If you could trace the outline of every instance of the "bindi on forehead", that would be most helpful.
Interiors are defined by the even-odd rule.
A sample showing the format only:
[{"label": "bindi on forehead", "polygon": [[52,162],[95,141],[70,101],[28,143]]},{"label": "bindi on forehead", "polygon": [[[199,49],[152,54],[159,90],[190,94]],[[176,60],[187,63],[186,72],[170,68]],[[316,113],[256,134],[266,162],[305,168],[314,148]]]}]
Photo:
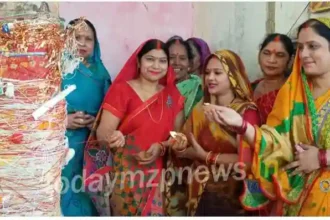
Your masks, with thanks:
[{"label": "bindi on forehead", "polygon": [[159,41],[157,41],[156,45],[156,49],[161,49],[161,42]]},{"label": "bindi on forehead", "polygon": [[273,50],[270,50],[271,55],[272,54],[276,54],[278,51],[275,49],[271,49]]},{"label": "bindi on forehead", "polygon": [[280,36],[281,35],[277,35],[274,39],[273,41],[276,42],[280,42],[281,41]]},{"label": "bindi on forehead", "polygon": [[[281,42],[280,35],[278,35],[273,39],[274,40],[272,41],[276,43]],[[278,51],[274,48],[272,49],[271,49],[268,51],[272,54],[276,54]]]}]

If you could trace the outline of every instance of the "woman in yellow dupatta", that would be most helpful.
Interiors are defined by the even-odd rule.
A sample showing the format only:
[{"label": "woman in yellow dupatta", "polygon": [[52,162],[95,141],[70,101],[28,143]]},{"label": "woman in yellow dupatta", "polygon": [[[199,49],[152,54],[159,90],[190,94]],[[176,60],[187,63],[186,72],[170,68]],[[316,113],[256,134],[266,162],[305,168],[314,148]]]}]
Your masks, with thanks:
[{"label": "woman in yellow dupatta", "polygon": [[[176,142],[171,147],[172,152],[169,155],[167,170],[171,168],[176,170],[176,178],[166,180],[172,185],[166,189],[166,209],[167,215],[176,216],[180,215],[197,216],[239,216],[248,215],[241,206],[239,200],[239,196],[242,192],[244,175],[240,161],[250,163],[252,153],[249,148],[243,148],[243,144],[238,130],[228,128],[219,125],[210,114],[204,114],[205,108],[212,108],[212,106],[220,105],[227,106],[242,115],[249,123],[259,125],[260,119],[256,105],[252,101],[252,93],[242,61],[234,52],[227,50],[221,50],[211,55],[206,59],[203,74],[204,97],[193,109],[182,129],[182,133],[177,133],[175,138]],[[193,146],[187,147],[187,138],[190,140],[189,144]],[[207,107],[204,103],[208,103]]]},{"label": "woman in yellow dupatta", "polygon": [[[330,203],[330,178],[329,165],[330,149],[330,64],[330,18],[319,18],[308,20],[298,28],[298,49],[292,74],[279,92],[272,111],[268,117],[266,125],[260,127],[252,126],[247,123],[245,135],[246,140],[254,147],[254,154],[252,168],[253,175],[250,179],[256,179],[258,184],[248,184],[245,193],[242,197],[242,203],[247,208],[260,208],[271,200],[275,201],[276,205],[273,209],[273,215],[296,216],[330,216]],[[228,108],[218,107],[217,112],[222,124],[233,126],[238,126],[245,122],[240,115]],[[263,195],[256,193],[258,186]]]}]

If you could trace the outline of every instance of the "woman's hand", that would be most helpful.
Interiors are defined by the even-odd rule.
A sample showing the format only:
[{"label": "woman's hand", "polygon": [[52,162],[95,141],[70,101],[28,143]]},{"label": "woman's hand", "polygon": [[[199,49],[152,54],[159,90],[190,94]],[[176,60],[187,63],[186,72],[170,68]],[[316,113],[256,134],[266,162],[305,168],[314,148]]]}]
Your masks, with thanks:
[{"label": "woman's hand", "polygon": [[85,114],[82,112],[75,112],[77,113],[69,114],[68,117],[68,121],[67,128],[70,129],[77,129],[92,126],[94,122],[95,118],[96,117],[90,116],[92,115]]},{"label": "woman's hand", "polygon": [[182,133],[176,133],[174,138],[168,141],[173,144],[171,148],[175,151],[182,151],[186,149],[187,147],[188,141],[186,136]]},{"label": "woman's hand", "polygon": [[176,152],[177,157],[182,158],[187,158],[193,160],[205,160],[206,158],[207,153],[205,151],[198,143],[192,133],[190,133],[189,136],[189,142],[191,143],[191,147],[188,147],[185,151],[181,152],[174,151]]},{"label": "woman's hand", "polygon": [[302,173],[302,172],[306,174],[310,173],[316,170],[320,169],[319,159],[318,156],[319,150],[317,147],[309,145],[301,144],[299,144],[300,150],[295,153],[295,161],[294,161],[287,165],[282,169],[286,170],[293,169],[295,170],[289,175],[296,175]]},{"label": "woman's hand", "polygon": [[82,112],[74,112],[76,113],[69,114],[67,120],[67,129],[75,129],[84,128],[86,125],[84,119],[85,121],[84,113]]},{"label": "woman's hand", "polygon": [[243,122],[243,119],[241,115],[234,110],[230,108],[221,106],[213,105],[214,104],[209,104],[204,106],[204,110],[205,114],[209,120],[214,121],[222,125],[226,126],[237,127],[241,127]]},{"label": "woman's hand", "polygon": [[110,146],[110,148],[120,147],[124,147],[125,143],[125,138],[121,131],[115,130],[111,135],[107,140]]},{"label": "woman's hand", "polygon": [[150,148],[146,151],[147,158],[141,158],[137,160],[139,160],[139,164],[144,165],[150,164],[156,161],[160,156],[162,147],[161,146],[159,143],[153,143]]},{"label": "woman's hand", "polygon": [[86,113],[85,118],[87,124],[86,127],[87,127],[91,130],[93,127],[95,121],[95,117],[91,115],[87,114]]}]

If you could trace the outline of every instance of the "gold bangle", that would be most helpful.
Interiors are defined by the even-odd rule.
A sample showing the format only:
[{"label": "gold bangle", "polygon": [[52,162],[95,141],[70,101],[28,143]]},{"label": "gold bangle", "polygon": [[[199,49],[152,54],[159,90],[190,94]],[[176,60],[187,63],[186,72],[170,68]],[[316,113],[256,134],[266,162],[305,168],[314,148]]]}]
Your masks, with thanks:
[{"label": "gold bangle", "polygon": [[181,153],[187,150],[187,147],[182,150],[175,150],[176,152]]}]

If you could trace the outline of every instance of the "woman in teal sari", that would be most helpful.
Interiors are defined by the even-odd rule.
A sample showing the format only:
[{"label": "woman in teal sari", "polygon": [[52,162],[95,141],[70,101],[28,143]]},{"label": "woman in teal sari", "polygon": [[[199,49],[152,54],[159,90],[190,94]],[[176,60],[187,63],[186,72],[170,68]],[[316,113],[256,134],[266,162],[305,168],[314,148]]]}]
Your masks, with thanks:
[{"label": "woman in teal sari", "polygon": [[72,74],[68,74],[63,78],[62,85],[62,89],[65,89],[68,85],[76,84],[76,89],[66,97],[68,117],[68,122],[66,135],[69,142],[69,147],[75,149],[75,154],[73,158],[69,163],[62,171],[62,182],[63,184],[61,196],[61,207],[63,216],[97,216],[98,214],[89,195],[83,191],[82,183],[83,165],[83,155],[85,143],[88,137],[98,111],[105,95],[111,83],[111,80],[108,72],[102,63],[99,44],[97,38],[95,29],[92,23],[87,20],[81,20],[75,19],[68,24],[71,25],[78,25],[82,24],[82,26],[76,29],[76,38],[79,44],[78,48],[80,57],[84,57],[82,61]]},{"label": "woman in teal sari", "polygon": [[177,87],[181,94],[181,95],[185,97],[184,112],[186,119],[190,115],[191,111],[196,104],[200,101],[203,96],[203,92],[202,87],[201,80],[199,76],[193,74],[189,74],[190,65],[193,60],[193,54],[191,49],[188,43],[180,37],[176,36],[169,39],[166,44],[169,49],[170,57],[170,65],[173,67],[176,74],[176,83]]}]

